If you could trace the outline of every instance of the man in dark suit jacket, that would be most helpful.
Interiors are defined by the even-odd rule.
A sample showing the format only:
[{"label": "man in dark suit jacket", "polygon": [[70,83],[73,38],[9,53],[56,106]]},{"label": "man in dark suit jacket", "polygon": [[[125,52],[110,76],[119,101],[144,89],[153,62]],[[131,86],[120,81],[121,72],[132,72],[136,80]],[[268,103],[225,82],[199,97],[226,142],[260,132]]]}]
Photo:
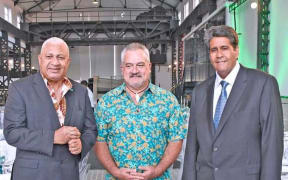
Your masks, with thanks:
[{"label": "man in dark suit jacket", "polygon": [[4,122],[4,134],[8,143],[17,148],[16,157],[13,167],[12,178],[14,180],[79,180],[79,174],[78,161],[83,158],[95,143],[97,132],[96,124],[86,89],[82,85],[67,78],[66,75],[70,62],[69,53],[69,49],[66,43],[61,39],[54,37],[44,41],[38,60],[40,67],[40,72],[17,81],[13,83],[9,86],[8,97],[5,107]]},{"label": "man in dark suit jacket", "polygon": [[182,179],[189,180],[280,180],[283,149],[283,118],[281,102],[277,82],[274,77],[265,73],[255,70],[246,68],[240,65],[237,60],[239,55],[238,40],[236,32],[231,28],[227,26],[215,26],[206,31],[205,37],[209,48],[211,62],[217,74],[202,83],[193,90],[190,119],[189,126]]}]

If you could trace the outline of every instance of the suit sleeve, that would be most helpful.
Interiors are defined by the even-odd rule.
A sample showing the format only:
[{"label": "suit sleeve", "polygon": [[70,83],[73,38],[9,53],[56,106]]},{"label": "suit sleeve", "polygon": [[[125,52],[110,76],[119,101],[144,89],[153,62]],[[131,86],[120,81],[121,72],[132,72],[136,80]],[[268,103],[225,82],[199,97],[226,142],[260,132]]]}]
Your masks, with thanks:
[{"label": "suit sleeve", "polygon": [[97,130],[96,123],[92,108],[91,109],[91,104],[88,96],[88,92],[86,89],[85,98],[85,111],[84,120],[83,118],[84,124],[83,129],[81,134],[82,150],[81,155],[81,159],[83,159],[90,150],[95,143],[96,141],[97,134]]},{"label": "suit sleeve", "polygon": [[4,120],[4,135],[6,140],[10,145],[14,146],[19,149],[23,150],[36,152],[41,153],[52,156],[54,136],[54,131],[52,131],[41,129],[36,130],[27,128],[26,104],[25,100],[22,97],[19,89],[12,83],[9,87],[8,96],[5,107]]},{"label": "suit sleeve", "polygon": [[196,100],[195,92],[196,90],[194,89],[192,96],[191,106],[189,123],[187,139],[185,152],[184,163],[183,169],[182,180],[197,180],[196,175],[196,158],[198,153],[199,147],[197,141],[197,132],[195,120],[195,116]]},{"label": "suit sleeve", "polygon": [[266,81],[265,85],[263,89],[261,102],[260,105],[260,120],[262,132],[261,145],[261,180],[281,180],[281,172],[283,149],[283,134],[284,129],[283,124],[283,115],[281,102],[279,90],[277,82],[274,77],[269,77]]}]

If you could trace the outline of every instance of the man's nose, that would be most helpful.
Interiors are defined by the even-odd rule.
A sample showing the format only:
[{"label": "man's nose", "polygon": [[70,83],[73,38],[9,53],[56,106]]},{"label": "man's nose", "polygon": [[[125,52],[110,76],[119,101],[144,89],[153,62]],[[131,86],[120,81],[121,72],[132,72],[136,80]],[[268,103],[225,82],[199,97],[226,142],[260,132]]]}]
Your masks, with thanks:
[{"label": "man's nose", "polygon": [[137,65],[134,65],[132,69],[132,73],[137,73],[138,72],[138,68]]},{"label": "man's nose", "polygon": [[217,50],[216,55],[216,57],[222,57],[223,55],[222,51],[221,50]]},{"label": "man's nose", "polygon": [[59,60],[56,56],[52,58],[52,61],[51,61],[53,65],[57,65],[61,63],[60,62]]}]

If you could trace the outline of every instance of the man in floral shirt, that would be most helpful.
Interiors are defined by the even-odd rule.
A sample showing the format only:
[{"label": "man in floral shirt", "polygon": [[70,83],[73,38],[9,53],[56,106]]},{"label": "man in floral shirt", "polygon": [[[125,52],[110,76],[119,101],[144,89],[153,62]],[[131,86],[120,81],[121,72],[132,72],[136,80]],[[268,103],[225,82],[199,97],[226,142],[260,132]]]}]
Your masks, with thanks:
[{"label": "man in floral shirt", "polygon": [[110,174],[106,174],[106,179],[171,179],[168,168],[176,159],[182,147],[182,141],[185,137],[187,129],[186,123],[180,113],[180,107],[174,95],[168,91],[160,88],[154,85],[149,82],[151,70],[151,65],[149,56],[149,52],[144,45],[137,43],[131,43],[121,52],[121,68],[125,83],[104,95],[99,101],[96,112],[96,118],[98,133],[97,141],[94,147],[95,152],[101,162]]}]

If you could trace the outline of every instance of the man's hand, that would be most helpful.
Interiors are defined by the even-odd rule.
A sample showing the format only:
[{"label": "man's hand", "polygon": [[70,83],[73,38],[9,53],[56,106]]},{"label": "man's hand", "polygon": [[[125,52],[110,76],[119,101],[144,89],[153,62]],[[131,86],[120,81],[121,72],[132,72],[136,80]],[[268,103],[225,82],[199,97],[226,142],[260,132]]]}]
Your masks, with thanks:
[{"label": "man's hand", "polygon": [[118,169],[116,173],[114,175],[117,179],[122,180],[144,180],[144,178],[143,177],[136,174],[134,173],[136,173],[136,169],[123,168],[119,168],[121,169]]},{"label": "man's hand", "polygon": [[135,172],[131,173],[133,175],[138,177],[138,176],[143,178],[143,180],[150,180],[159,176],[156,167],[152,166],[140,166],[139,169],[144,171],[142,172],[144,173],[139,173]]},{"label": "man's hand", "polygon": [[62,126],[62,127],[56,130],[54,134],[54,144],[66,144],[72,139],[76,139],[80,138],[81,134],[79,130],[75,127],[67,126]]},{"label": "man's hand", "polygon": [[69,150],[71,153],[72,154],[77,155],[81,153],[82,151],[82,144],[80,138],[76,139],[72,139],[68,142]]}]

